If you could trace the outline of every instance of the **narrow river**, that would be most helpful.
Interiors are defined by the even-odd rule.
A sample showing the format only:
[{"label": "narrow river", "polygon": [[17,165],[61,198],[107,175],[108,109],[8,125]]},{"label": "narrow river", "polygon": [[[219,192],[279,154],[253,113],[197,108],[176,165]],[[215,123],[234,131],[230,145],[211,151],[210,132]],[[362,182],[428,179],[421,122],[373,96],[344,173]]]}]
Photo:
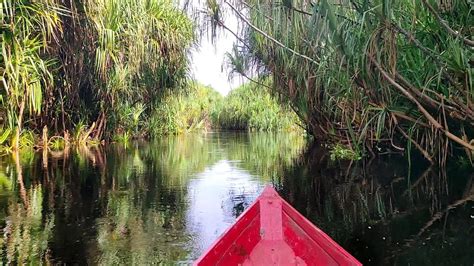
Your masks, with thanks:
[{"label": "narrow river", "polygon": [[291,204],[366,265],[474,265],[474,172],[456,164],[443,172],[414,160],[407,164],[407,159],[390,156],[355,163],[331,161],[326,151],[309,147],[302,136],[283,134],[255,133],[215,133],[203,135],[169,136],[153,142],[134,143],[128,146],[110,145],[105,148],[73,149],[64,152],[38,153],[24,153],[18,161],[8,155],[0,159],[0,224],[2,231],[0,242],[3,263],[99,264],[103,265],[188,264],[200,255],[253,201],[267,184],[272,184]]}]

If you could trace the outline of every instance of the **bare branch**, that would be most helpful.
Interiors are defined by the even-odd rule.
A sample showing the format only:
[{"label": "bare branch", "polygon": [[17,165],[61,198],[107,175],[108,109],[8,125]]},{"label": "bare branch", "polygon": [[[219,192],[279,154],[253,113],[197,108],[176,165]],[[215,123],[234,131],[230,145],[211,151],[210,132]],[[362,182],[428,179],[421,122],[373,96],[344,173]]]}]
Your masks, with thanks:
[{"label": "bare branch", "polygon": [[418,110],[422,113],[435,128],[443,132],[448,138],[466,148],[470,150],[474,150],[474,146],[458,137],[447,130],[429,113],[411,93],[404,88],[392,78],[390,76],[380,65],[373,56],[369,56],[370,61],[375,65],[385,79],[396,88],[411,101],[417,106]]}]

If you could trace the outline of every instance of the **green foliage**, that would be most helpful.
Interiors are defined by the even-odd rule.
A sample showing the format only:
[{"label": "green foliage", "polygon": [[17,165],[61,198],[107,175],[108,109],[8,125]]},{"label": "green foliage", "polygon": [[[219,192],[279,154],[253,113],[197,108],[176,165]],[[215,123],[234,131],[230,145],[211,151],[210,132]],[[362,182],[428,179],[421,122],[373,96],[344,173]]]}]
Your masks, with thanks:
[{"label": "green foliage", "polygon": [[53,136],[55,137],[50,138],[48,142],[48,145],[50,149],[55,150],[63,150],[66,144],[64,138],[57,136]]},{"label": "green foliage", "polygon": [[352,150],[352,149],[341,144],[336,144],[331,148],[330,152],[330,156],[331,160],[335,161],[336,160],[359,160],[363,157],[360,154]]},{"label": "green foliage", "polygon": [[294,131],[301,130],[298,126],[298,121],[297,117],[290,109],[287,105],[279,103],[277,99],[270,94],[267,89],[251,84],[244,85],[232,91],[229,95],[224,98],[211,88],[196,84],[193,84],[187,91],[181,92],[168,92],[157,105],[151,116],[148,130],[153,136],[167,134],[177,134],[195,131],[205,131],[211,128],[227,130],[272,131]]},{"label": "green foliage", "polygon": [[165,90],[173,89],[184,86],[187,68],[187,60],[186,53],[194,38],[193,26],[190,19],[169,0],[149,0],[127,1],[105,0],[89,0],[87,4],[87,15],[93,23],[94,29],[97,33],[97,49],[95,53],[95,69],[99,79],[97,86],[97,94],[102,103],[102,108],[112,116],[111,124],[112,129],[131,130],[138,134],[139,119],[142,113],[156,102]]},{"label": "green foliage", "polygon": [[211,118],[215,116],[218,107],[221,103],[222,97],[219,93],[211,88],[196,84],[192,84],[186,91],[167,92],[157,104],[151,115],[148,130],[152,136],[167,134],[177,134],[195,131],[204,131],[210,129],[212,123]]},{"label": "green foliage", "polygon": [[0,196],[3,192],[7,191],[7,192],[12,190],[13,186],[13,180],[6,175],[4,171],[4,169],[0,169]]},{"label": "green foliage", "polygon": [[247,83],[232,91],[225,99],[218,113],[217,122],[218,126],[222,129],[258,131],[290,131],[301,130],[298,125],[299,121],[295,113],[291,110],[289,106],[281,103],[270,93],[266,87],[251,83]]},{"label": "green foliage", "polygon": [[2,132],[0,136],[0,144],[1,146],[4,142],[5,144],[5,142],[9,136],[11,132],[11,129],[7,128],[6,130],[2,130]]},{"label": "green foliage", "polygon": [[[441,148],[446,143],[465,148],[467,154],[472,153],[474,136],[473,81],[472,63],[468,60],[474,56],[471,24],[473,26],[472,5],[467,1],[381,1],[356,0],[352,1],[314,1],[311,5],[306,1],[284,1],[278,6],[271,0],[253,0],[249,1],[226,1],[226,5],[242,19],[244,26],[239,33],[239,47],[230,61],[232,70],[243,75],[262,69],[262,75],[273,74],[273,91],[291,102],[311,134],[318,139],[336,143],[350,139],[352,148],[357,153],[381,147],[398,151],[410,143],[428,159],[433,162],[438,158],[443,162],[451,149]],[[244,7],[247,12],[239,13]]]},{"label": "green foliage", "polygon": [[[36,137],[33,131],[27,130],[25,130],[20,133],[19,141],[19,147],[17,148],[24,149],[22,148],[28,149],[32,149],[34,146],[36,142]],[[14,143],[13,139],[12,142],[13,143]]]},{"label": "green foliage", "polygon": [[114,120],[113,122],[115,125],[115,131],[119,134],[124,131],[128,131],[134,135],[138,135],[146,119],[144,116],[144,112],[146,111],[144,104],[140,103],[135,104],[134,106],[131,106],[127,103],[125,103],[120,106],[112,116]]},{"label": "green foliage", "polygon": [[[27,1],[13,1],[7,0],[0,3],[0,26],[1,30],[0,43],[1,50],[0,59],[0,79],[2,100],[2,107],[7,110],[8,124],[11,129],[17,128],[15,140],[19,141],[19,136],[23,123],[23,117],[26,112],[33,116],[40,114],[43,103],[43,95],[46,89],[53,85],[53,75],[51,71],[54,61],[44,55],[51,40],[57,38],[56,33],[61,31],[61,23],[60,16],[63,11],[57,0],[41,0],[33,2]],[[16,142],[12,142],[13,149],[17,149],[20,144]]]},{"label": "green foliage", "polygon": [[164,92],[186,87],[188,64],[188,50],[195,40],[194,25],[174,0],[149,0],[127,1],[105,0],[69,1],[52,0],[20,1],[7,0],[0,3],[1,52],[0,59],[0,111],[6,112],[4,124],[11,130],[17,128],[16,136],[11,144],[15,150],[24,126],[29,130],[37,130],[46,126],[57,131],[52,134],[62,135],[79,123],[83,128],[75,131],[75,142],[85,144],[90,140],[111,137],[112,133],[128,131],[134,135],[143,135],[144,122]]}]

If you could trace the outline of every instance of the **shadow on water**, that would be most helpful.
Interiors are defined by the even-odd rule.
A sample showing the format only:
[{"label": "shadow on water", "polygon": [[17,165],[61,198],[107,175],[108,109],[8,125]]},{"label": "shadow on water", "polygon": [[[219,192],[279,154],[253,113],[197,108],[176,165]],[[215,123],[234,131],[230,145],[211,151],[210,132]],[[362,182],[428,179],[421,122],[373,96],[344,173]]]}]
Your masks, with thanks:
[{"label": "shadow on water", "polygon": [[38,264],[42,262],[59,263],[118,264],[153,264],[188,263],[201,254],[254,200],[266,184],[273,183],[287,200],[365,264],[440,264],[471,265],[474,261],[474,204],[473,172],[457,167],[441,171],[414,163],[410,173],[404,158],[385,158],[357,163],[330,161],[327,153],[320,149],[305,149],[306,143],[301,136],[274,134],[221,133],[217,134],[177,136],[166,137],[151,143],[135,143],[127,147],[112,145],[105,148],[77,149],[48,153],[23,152],[21,156],[0,158],[0,224],[4,232],[0,240],[2,262]]},{"label": "shadow on water", "polygon": [[281,194],[301,212],[366,265],[474,265],[474,171],[454,166],[443,171],[413,161],[411,172],[405,158],[387,157],[357,163],[345,162],[332,162],[326,151],[315,148],[303,155],[300,160],[286,171],[286,178],[277,184]]}]

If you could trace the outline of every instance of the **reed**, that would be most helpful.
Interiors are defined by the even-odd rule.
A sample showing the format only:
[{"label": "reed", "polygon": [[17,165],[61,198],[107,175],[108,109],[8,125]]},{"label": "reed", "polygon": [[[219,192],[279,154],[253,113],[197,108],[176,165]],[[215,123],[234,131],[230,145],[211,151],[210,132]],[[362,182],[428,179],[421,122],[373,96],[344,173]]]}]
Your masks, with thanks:
[{"label": "reed", "polygon": [[157,136],[167,134],[179,134],[200,131],[209,131],[213,126],[213,119],[218,111],[217,108],[221,105],[222,97],[219,93],[211,88],[193,82],[186,90],[166,93],[157,104],[150,117],[149,127],[147,129],[151,136]]},{"label": "reed", "polygon": [[298,126],[300,122],[298,118],[288,105],[279,101],[277,97],[274,97],[268,89],[266,84],[270,84],[270,81],[263,81],[263,83],[247,83],[238,88],[234,89],[228,96],[226,96],[216,118],[216,123],[220,129],[229,130],[267,131],[283,131],[287,132],[294,131],[304,131]]}]

